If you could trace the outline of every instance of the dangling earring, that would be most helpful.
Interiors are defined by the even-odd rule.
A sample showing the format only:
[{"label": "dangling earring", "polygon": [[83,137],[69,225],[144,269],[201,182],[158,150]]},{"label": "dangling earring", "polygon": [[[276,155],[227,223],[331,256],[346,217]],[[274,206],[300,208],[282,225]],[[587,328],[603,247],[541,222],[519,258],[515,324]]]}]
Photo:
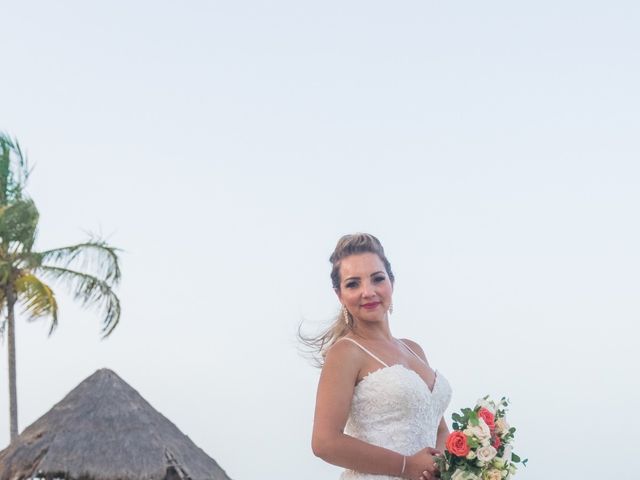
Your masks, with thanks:
[{"label": "dangling earring", "polygon": [[393,303],[390,303],[388,310],[388,313],[391,314],[393,313]]},{"label": "dangling earring", "polygon": [[350,322],[349,315],[348,311],[344,305],[342,307],[342,312],[344,321],[347,326],[349,326]]}]

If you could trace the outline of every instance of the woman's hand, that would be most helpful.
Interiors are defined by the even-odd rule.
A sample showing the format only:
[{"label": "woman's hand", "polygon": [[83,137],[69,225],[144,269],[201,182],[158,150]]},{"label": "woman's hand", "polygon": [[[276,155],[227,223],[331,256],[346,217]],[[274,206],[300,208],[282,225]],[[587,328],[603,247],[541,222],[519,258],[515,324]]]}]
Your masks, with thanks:
[{"label": "woman's hand", "polygon": [[433,448],[428,447],[407,458],[407,462],[405,472],[405,478],[412,480],[435,480],[438,476],[438,471],[433,458],[437,455],[441,455],[442,452]]}]

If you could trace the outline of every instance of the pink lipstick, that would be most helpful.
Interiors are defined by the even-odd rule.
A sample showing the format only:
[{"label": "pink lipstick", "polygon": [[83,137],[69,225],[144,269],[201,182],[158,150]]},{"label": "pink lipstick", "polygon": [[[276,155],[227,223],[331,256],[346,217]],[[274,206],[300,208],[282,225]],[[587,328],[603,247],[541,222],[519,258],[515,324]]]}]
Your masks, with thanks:
[{"label": "pink lipstick", "polygon": [[374,309],[382,303],[380,302],[370,302],[372,303],[363,304],[362,307],[368,310],[370,310]]}]

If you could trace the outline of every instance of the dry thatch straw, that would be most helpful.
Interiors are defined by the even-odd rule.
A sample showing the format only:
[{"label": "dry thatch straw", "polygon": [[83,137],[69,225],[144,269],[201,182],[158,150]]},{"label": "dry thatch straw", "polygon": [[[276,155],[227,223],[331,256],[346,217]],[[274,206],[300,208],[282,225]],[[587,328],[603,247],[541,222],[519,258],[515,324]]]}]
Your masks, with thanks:
[{"label": "dry thatch straw", "polygon": [[0,453],[0,480],[18,480],[27,478],[93,480],[230,480],[222,468],[166,418],[152,407],[141,395],[113,372],[102,368],[83,381],[52,409],[31,425],[8,447]]}]

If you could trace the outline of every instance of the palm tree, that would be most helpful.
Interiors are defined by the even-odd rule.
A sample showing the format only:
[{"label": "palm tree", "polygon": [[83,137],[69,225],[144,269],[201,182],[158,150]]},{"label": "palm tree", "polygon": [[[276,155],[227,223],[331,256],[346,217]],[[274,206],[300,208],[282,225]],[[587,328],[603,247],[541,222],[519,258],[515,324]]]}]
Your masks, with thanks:
[{"label": "palm tree", "polygon": [[69,288],[74,298],[85,307],[97,307],[102,318],[102,337],[110,336],[120,319],[120,301],[112,289],[120,282],[120,272],[118,250],[99,238],[90,238],[85,242],[70,246],[42,251],[34,251],[39,215],[34,202],[25,195],[24,188],[30,172],[18,142],[0,132],[0,332],[7,331],[10,405],[10,440],[14,440],[18,433],[17,413],[15,331],[15,308],[20,305],[27,320],[45,319],[49,320],[49,335],[54,331],[58,323],[58,305],[52,288],[45,281],[61,283]]}]

